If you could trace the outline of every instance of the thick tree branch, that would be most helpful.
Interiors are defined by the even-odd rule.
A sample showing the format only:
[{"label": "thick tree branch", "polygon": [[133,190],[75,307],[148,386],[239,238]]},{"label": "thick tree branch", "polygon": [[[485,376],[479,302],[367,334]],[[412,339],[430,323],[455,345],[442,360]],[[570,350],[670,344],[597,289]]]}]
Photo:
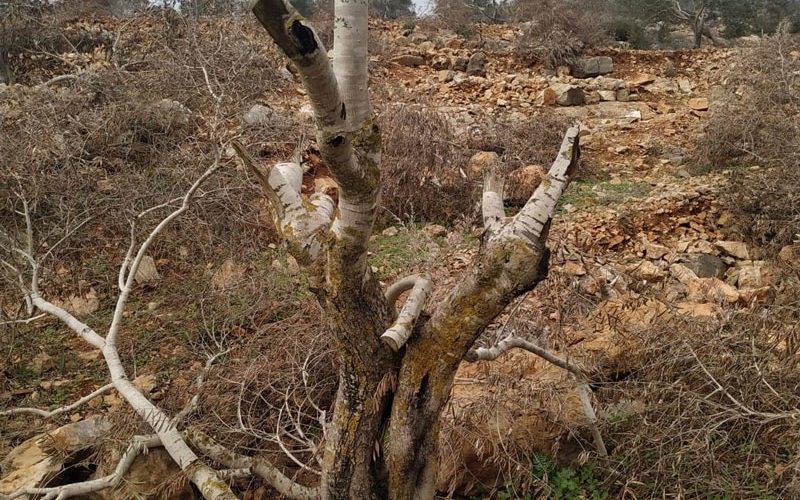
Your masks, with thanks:
[{"label": "thick tree branch", "polygon": [[484,228],[485,228],[490,237],[498,232],[502,226],[505,220],[505,214],[503,193],[505,180],[501,171],[501,165],[497,158],[492,164],[484,168],[483,175],[482,210]]},{"label": "thick tree branch", "polygon": [[581,129],[577,126],[573,126],[566,133],[559,152],[546,177],[537,188],[532,196],[521,210],[503,230],[500,236],[510,238],[518,238],[531,248],[536,248],[543,244],[541,238],[549,222],[552,218],[558,201],[569,182],[569,177],[577,167],[580,156],[579,137]]},{"label": "thick tree branch", "polygon": [[[192,185],[182,199],[181,206],[170,213],[153,229],[132,258],[135,242],[132,241],[119,275],[120,291],[112,322],[104,338],[87,325],[62,308],[42,298],[39,291],[39,262],[33,254],[33,234],[31,217],[27,203],[23,201],[27,238],[27,250],[16,249],[30,262],[32,276],[29,297],[37,308],[58,318],[82,338],[101,351],[110,374],[113,386],[143,420],[153,429],[163,446],[192,483],[194,483],[208,500],[232,500],[236,498],[226,483],[220,480],[215,471],[203,464],[185,442],[176,427],[165,413],[145,397],[129,380],[117,350],[116,339],[127,301],[132,288],[135,274],[142,261],[147,250],[160,232],[176,218],[187,211],[199,188],[219,167],[219,153],[214,162]],[[128,267],[126,278],[124,267]]]},{"label": "thick tree branch", "polygon": [[316,262],[320,256],[324,241],[329,230],[336,204],[330,197],[322,193],[316,193],[307,201],[303,199],[300,192],[302,185],[302,168],[299,163],[278,163],[266,174],[256,165],[253,159],[242,145],[234,141],[232,144],[237,154],[251,173],[258,179],[269,201],[275,225],[281,237],[288,244],[288,249],[301,266],[309,266]]},{"label": "thick tree branch", "polygon": [[[401,281],[404,286],[411,282],[411,291],[402,308],[397,318],[392,325],[381,337],[382,341],[389,346],[392,350],[396,352],[406,343],[412,332],[414,324],[421,312],[431,288],[431,283],[430,276],[427,274],[423,276],[414,276],[406,278]],[[393,305],[396,301],[400,293],[401,287],[395,287],[387,290],[386,295],[388,301]]]}]

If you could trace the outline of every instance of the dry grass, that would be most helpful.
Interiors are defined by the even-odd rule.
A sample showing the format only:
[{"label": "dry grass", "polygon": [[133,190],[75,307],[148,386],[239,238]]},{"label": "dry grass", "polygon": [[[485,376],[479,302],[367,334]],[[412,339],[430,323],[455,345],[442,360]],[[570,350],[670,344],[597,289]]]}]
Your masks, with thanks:
[{"label": "dry grass", "polygon": [[697,162],[710,168],[759,166],[761,170],[739,173],[726,200],[739,219],[738,232],[761,245],[776,247],[789,243],[800,230],[800,106],[800,57],[796,56],[800,45],[800,38],[787,32],[785,27],[775,35],[766,38],[755,48],[739,55],[732,65],[723,92],[713,101],[705,136],[699,145]]},{"label": "dry grass", "polygon": [[572,63],[584,51],[606,41],[607,36],[603,28],[603,22],[597,18],[602,16],[602,10],[596,5],[587,7],[586,2],[546,0],[542,2],[518,1],[514,4],[515,19],[524,23],[522,35],[516,41],[515,53],[518,59],[527,64],[542,64],[551,68]]}]

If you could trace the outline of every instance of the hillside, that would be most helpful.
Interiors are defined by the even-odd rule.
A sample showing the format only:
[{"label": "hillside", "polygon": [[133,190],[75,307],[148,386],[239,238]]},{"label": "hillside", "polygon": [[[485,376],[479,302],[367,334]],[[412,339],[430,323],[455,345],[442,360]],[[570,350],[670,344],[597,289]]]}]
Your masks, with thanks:
[{"label": "hillside", "polygon": [[[800,244],[782,233],[767,242],[753,238],[756,219],[744,218],[736,187],[780,170],[766,161],[721,165],[704,153],[720,122],[719,113],[747,47],[639,51],[617,46],[589,48],[572,68],[524,64],[514,52],[523,28],[515,25],[480,26],[470,39],[435,24],[370,21],[370,90],[383,132],[383,209],[370,242],[369,265],[385,286],[409,274],[431,272],[434,289],[427,306],[438,304],[477,259],[483,235],[478,213],[485,168],[497,159],[505,166],[506,215],[514,215],[542,182],[569,124],[580,124],[581,164],[559,204],[547,241],[550,252],[548,279],[507,307],[477,342],[487,348],[513,333],[579,366],[586,375],[608,456],[598,453],[573,375],[530,352],[513,349],[492,362],[461,362],[442,421],[437,491],[462,498],[793,498],[798,492],[797,310]],[[42,295],[100,331],[112,324],[119,269],[133,235],[141,242],[199,175],[215,162],[221,166],[193,207],[161,234],[147,253],[120,324],[118,347],[134,385],[169,414],[178,414],[197,393],[190,415],[198,428],[243,454],[264,453],[300,483],[314,481],[322,422],[335,400],[337,362],[332,341],[312,295],[310,280],[281,245],[262,192],[233,147],[234,139],[264,166],[298,157],[303,165],[302,193],[339,194],[314,138],[311,107],[297,73],[250,18],[182,18],[165,10],[127,18],[66,19],[58,28],[69,43],[15,60],[18,85],[0,86],[3,252],[7,267],[25,266],[11,248],[31,233],[42,261]],[[59,408],[102,388],[109,379],[101,355],[49,315],[28,316],[15,273],[7,272],[0,282],[0,336],[3,348],[0,384],[0,499],[22,487],[61,484],[109,473],[129,437],[148,431],[115,390],[109,391],[52,418],[8,411],[18,407]],[[92,495],[109,498],[199,498],[161,448],[137,458],[123,486]],[[230,479],[244,499],[280,498],[260,481]],[[785,65],[800,65],[800,52],[782,54]],[[274,438],[274,429],[286,429],[288,443]]]}]

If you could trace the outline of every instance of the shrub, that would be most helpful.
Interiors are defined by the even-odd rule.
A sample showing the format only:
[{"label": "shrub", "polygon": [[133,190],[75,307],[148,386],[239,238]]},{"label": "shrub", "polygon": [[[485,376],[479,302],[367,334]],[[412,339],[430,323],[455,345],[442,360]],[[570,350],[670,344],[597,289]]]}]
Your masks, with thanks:
[{"label": "shrub", "polygon": [[525,20],[522,35],[517,39],[515,53],[520,60],[528,64],[541,63],[549,67],[569,64],[586,49],[596,46],[605,41],[606,36],[602,26],[602,22],[598,22],[598,16],[602,16],[602,11],[585,5],[583,2],[546,0],[535,4],[525,1],[515,2],[515,15],[518,20]]},{"label": "shrub", "polygon": [[629,18],[622,18],[614,17],[607,25],[607,30],[612,38],[617,41],[623,42],[627,42],[632,48],[640,50],[649,49],[652,45],[652,41],[650,37],[641,22],[635,19]]},{"label": "shrub", "polygon": [[459,173],[459,166],[465,165],[470,153],[463,144],[459,145],[458,139],[446,117],[434,111],[424,110],[420,111],[403,107],[399,109],[393,109],[383,114],[381,122],[384,134],[382,161],[383,175],[383,205],[390,214],[404,220],[436,220],[442,222],[452,221],[460,215],[473,213],[477,197],[477,185]]},{"label": "shrub", "polygon": [[697,149],[697,163],[710,168],[737,166],[742,167],[759,166],[761,170],[740,172],[736,181],[732,182],[726,201],[738,217],[740,223],[738,229],[746,236],[764,245],[780,245],[788,243],[794,235],[800,231],[800,58],[796,55],[800,45],[800,38],[789,34],[785,26],[777,34],[766,38],[755,48],[740,55],[731,67],[723,92],[713,101],[705,134]]}]

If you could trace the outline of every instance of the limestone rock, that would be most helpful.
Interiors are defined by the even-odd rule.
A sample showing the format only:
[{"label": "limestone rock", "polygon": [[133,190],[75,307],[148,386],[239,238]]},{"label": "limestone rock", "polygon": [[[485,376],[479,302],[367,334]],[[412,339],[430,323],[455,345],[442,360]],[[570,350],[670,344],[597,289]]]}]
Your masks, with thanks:
[{"label": "limestone rock", "polygon": [[64,299],[52,299],[55,305],[64,309],[77,317],[84,317],[95,312],[99,307],[99,300],[95,288],[90,288],[85,295],[71,295]]},{"label": "limestone rock", "polygon": [[551,86],[550,90],[553,94],[555,104],[562,106],[576,106],[584,104],[585,100],[585,95],[583,90],[581,87],[569,84],[558,83]]},{"label": "limestone rock", "polygon": [[578,59],[570,68],[572,76],[576,78],[589,78],[610,73],[613,72],[614,67],[612,58],[608,56],[597,56],[593,57],[587,57]]},{"label": "limestone rock", "polygon": [[780,251],[779,256],[782,261],[786,263],[795,265],[800,264],[800,244],[795,244],[793,245],[784,246]]},{"label": "limestone rock", "polygon": [[424,58],[418,55],[410,54],[404,54],[395,57],[391,59],[391,62],[404,66],[413,67],[422,66],[425,62]]},{"label": "limestone rock", "polygon": [[509,203],[516,204],[522,204],[528,200],[542,181],[547,176],[547,172],[542,166],[536,165],[528,165],[512,172],[505,184],[505,198]]},{"label": "limestone rock", "polygon": [[646,256],[650,259],[657,260],[662,258],[669,254],[670,250],[668,247],[647,242],[644,244]]},{"label": "limestone rock", "polygon": [[457,58],[456,58],[453,64],[453,68],[455,71],[466,72],[469,63],[469,59],[463,57],[459,57]]},{"label": "limestone rock", "polygon": [[659,268],[649,260],[645,260],[629,266],[628,271],[638,279],[652,282],[660,280],[665,277],[666,273]]},{"label": "limestone rock", "polygon": [[14,448],[0,463],[0,469],[4,474],[0,482],[0,494],[10,494],[22,488],[37,487],[46,487],[65,468],[72,465],[71,459],[80,458],[81,452],[95,448],[105,440],[111,428],[110,421],[92,418],[66,425],[48,433],[37,435]]},{"label": "limestone rock", "polygon": [[212,277],[211,281],[212,287],[218,290],[228,289],[234,286],[244,278],[245,270],[242,266],[237,265],[232,259],[226,259]]},{"label": "limestone rock", "polygon": [[53,358],[45,352],[40,352],[31,360],[30,367],[31,371],[37,374],[41,374],[45,372],[49,371],[55,368],[55,363]]},{"label": "limestone rock", "polygon": [[441,237],[446,236],[447,232],[446,228],[440,225],[436,224],[428,224],[421,230],[427,237],[432,238]]},{"label": "limestone rock", "polygon": [[697,274],[693,271],[687,267],[678,263],[670,265],[670,275],[675,279],[681,283],[688,285],[691,280],[698,278]]},{"label": "limestone rock", "polygon": [[678,261],[683,264],[700,278],[722,278],[727,270],[728,266],[717,256],[709,254],[685,254],[679,257]]},{"label": "limestone rock", "polygon": [[747,247],[744,243],[735,241],[718,241],[714,243],[715,248],[724,253],[741,260],[749,260],[750,258],[749,252]]},{"label": "limestone rock", "polygon": [[338,195],[338,185],[334,179],[330,177],[318,177],[314,179],[314,191],[317,193],[323,193],[334,198],[335,199]]},{"label": "limestone rock", "polygon": [[489,151],[481,151],[474,154],[470,159],[468,165],[468,170],[471,175],[480,176],[484,170],[492,165],[500,159],[497,153]]},{"label": "limestone rock", "polygon": [[245,112],[242,118],[243,125],[251,127],[265,126],[279,122],[282,118],[278,112],[267,106],[255,104],[249,110]]},{"label": "limestone rock", "polygon": [[482,52],[475,52],[470,58],[467,65],[466,69],[466,73],[471,76],[486,76],[486,71],[485,67],[486,65],[486,55]]},{"label": "limestone rock", "polygon": [[161,278],[157,270],[155,262],[151,256],[145,255],[142,259],[134,277],[137,284],[150,284],[156,282]]},{"label": "limestone rock", "polygon": [[[147,500],[154,500],[166,498],[165,493],[167,489],[169,493],[168,498],[178,500],[194,500],[196,497],[190,485],[185,481],[178,481],[179,487],[175,489],[176,479],[181,477],[181,471],[175,462],[163,448],[155,448],[144,454],[140,454],[134,461],[117,488],[109,488],[102,490],[97,493],[102,500],[126,500],[130,499]],[[111,472],[110,470],[99,470],[95,473],[95,477],[101,477]]]},{"label": "limestone rock", "polygon": [[691,98],[688,102],[689,107],[693,110],[698,111],[705,111],[709,109],[709,100],[706,98]]},{"label": "limestone rock", "polygon": [[699,303],[706,302],[712,302],[733,304],[739,301],[739,292],[733,287],[716,278],[700,278],[691,280],[688,285],[688,300]]}]

